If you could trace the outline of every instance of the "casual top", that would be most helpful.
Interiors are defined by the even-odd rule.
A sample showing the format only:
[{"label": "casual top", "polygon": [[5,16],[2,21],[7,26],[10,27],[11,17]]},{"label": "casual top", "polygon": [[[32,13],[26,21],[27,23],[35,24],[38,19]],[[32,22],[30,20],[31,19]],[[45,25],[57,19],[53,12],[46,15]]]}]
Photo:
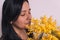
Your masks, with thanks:
[{"label": "casual top", "polygon": [[[11,28],[10,33],[6,35],[2,35],[2,38],[1,36],[0,40],[23,40],[21,38],[17,36],[16,32]],[[33,34],[32,32],[30,35],[27,36],[33,38]],[[26,32],[30,32],[27,30],[26,28]]]}]

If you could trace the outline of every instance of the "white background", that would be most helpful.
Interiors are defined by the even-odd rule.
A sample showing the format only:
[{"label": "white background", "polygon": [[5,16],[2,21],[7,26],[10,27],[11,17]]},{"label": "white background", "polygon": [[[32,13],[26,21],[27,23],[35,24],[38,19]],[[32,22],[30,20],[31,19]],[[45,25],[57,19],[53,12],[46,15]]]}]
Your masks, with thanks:
[{"label": "white background", "polygon": [[[56,18],[57,24],[58,25],[60,25],[60,0],[29,0],[31,9],[32,16],[36,18],[40,18],[42,16],[46,15],[48,17],[52,16],[55,20]],[[2,14],[1,16],[2,12],[1,13],[2,10],[2,5],[4,1],[5,0],[0,0],[0,36],[1,34],[1,18]]]},{"label": "white background", "polygon": [[4,0],[0,0],[0,36],[2,34],[1,31],[1,24],[2,12],[2,7]]}]

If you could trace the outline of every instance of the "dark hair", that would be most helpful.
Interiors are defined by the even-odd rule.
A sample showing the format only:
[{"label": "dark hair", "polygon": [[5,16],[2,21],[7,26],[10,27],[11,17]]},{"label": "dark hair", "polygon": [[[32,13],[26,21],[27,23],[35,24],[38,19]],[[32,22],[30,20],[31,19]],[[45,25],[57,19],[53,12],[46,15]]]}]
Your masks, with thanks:
[{"label": "dark hair", "polygon": [[18,17],[21,12],[22,6],[25,1],[28,2],[28,0],[5,0],[3,5],[2,12],[2,34],[6,34],[9,33],[10,30],[12,25],[11,26],[10,21],[16,21]]}]

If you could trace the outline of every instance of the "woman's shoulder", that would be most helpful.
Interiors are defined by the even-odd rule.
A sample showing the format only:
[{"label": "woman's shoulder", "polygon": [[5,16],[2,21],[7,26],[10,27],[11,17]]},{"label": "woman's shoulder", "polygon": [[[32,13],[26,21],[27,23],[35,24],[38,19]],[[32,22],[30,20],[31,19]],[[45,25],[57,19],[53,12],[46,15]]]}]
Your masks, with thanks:
[{"label": "woman's shoulder", "polygon": [[6,40],[6,36],[4,35],[3,34],[0,38],[0,40]]},{"label": "woman's shoulder", "polygon": [[9,34],[11,35],[2,35],[0,38],[0,40],[22,40],[22,39],[17,37],[17,36],[13,34],[14,35]]}]

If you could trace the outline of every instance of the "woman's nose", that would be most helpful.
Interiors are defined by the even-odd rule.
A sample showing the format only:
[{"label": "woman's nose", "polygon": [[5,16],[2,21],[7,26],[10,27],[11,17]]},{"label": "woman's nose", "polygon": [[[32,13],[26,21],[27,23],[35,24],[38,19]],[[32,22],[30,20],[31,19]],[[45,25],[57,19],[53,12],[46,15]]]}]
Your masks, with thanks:
[{"label": "woman's nose", "polygon": [[32,16],[30,13],[29,19],[31,20]]},{"label": "woman's nose", "polygon": [[30,20],[31,20],[32,16],[31,14],[28,14],[27,19]]}]

